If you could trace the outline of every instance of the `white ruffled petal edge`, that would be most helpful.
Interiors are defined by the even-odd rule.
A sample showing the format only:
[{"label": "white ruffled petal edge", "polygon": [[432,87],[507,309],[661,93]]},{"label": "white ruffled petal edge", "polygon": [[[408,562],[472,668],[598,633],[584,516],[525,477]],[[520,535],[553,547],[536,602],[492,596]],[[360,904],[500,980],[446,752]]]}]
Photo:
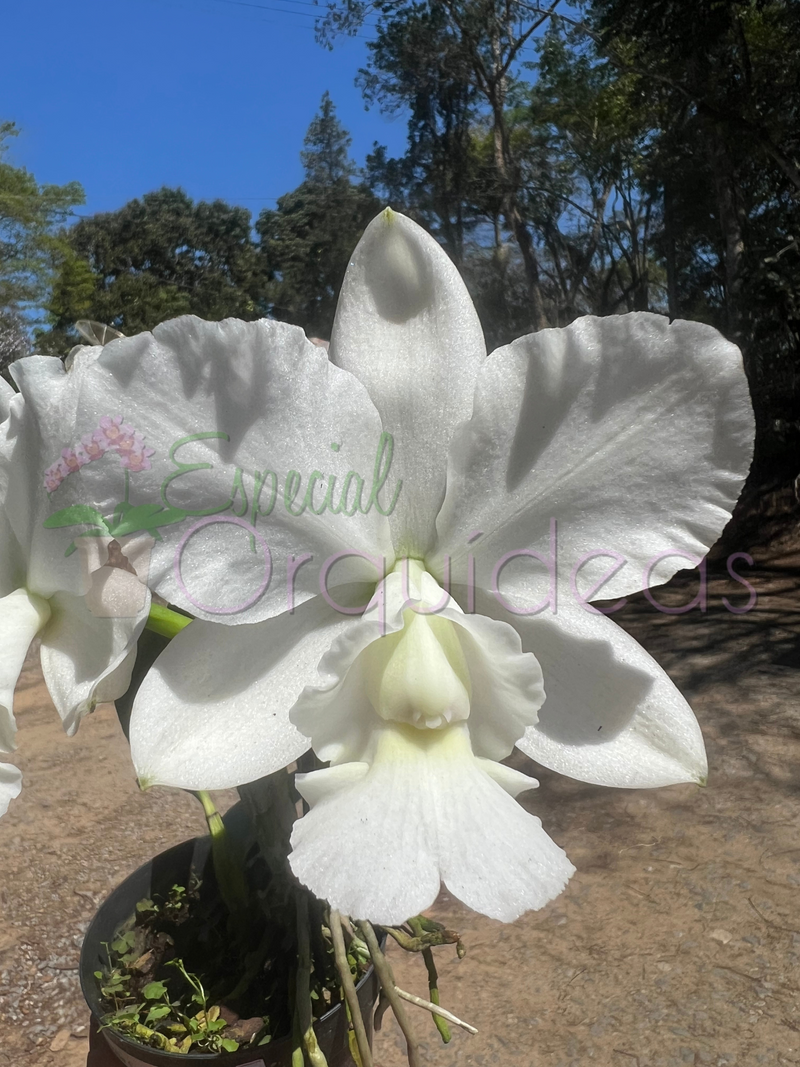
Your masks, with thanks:
[{"label": "white ruffled petal edge", "polygon": [[376,731],[373,757],[369,763],[346,764],[296,777],[299,792],[314,806],[294,827],[290,863],[295,875],[317,895],[342,912],[384,924],[396,924],[432,905],[443,882],[454,895],[478,912],[508,923],[528,910],[541,908],[563,890],[574,869],[562,850],[542,830],[540,820],[527,812],[507,794],[534,787],[537,783],[516,771],[473,757],[466,723],[435,732],[391,726]]},{"label": "white ruffled petal edge", "polygon": [[498,761],[508,755],[527,727],[537,721],[537,713],[545,698],[541,668],[534,655],[522,650],[518,633],[509,623],[479,615],[467,615],[433,578],[418,567],[405,568],[406,560],[380,585],[363,616],[344,628],[319,663],[320,685],[306,687],[292,709],[291,720],[310,739],[319,758],[336,763],[359,761],[370,744],[373,730],[380,720],[370,702],[361,655],[371,644],[403,628],[405,611],[410,608],[452,622],[468,666],[472,688],[469,721],[471,744],[476,755]]}]

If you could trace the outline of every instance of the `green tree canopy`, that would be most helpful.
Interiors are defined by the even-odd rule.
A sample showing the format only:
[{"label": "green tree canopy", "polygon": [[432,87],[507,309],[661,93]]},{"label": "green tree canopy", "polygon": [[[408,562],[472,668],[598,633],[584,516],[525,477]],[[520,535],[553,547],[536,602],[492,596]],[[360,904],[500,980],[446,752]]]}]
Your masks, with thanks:
[{"label": "green tree canopy", "polygon": [[49,305],[51,330],[42,340],[51,350],[60,351],[75,341],[71,328],[77,319],[91,319],[109,324],[127,335],[150,329],[162,321],[183,314],[195,314],[212,321],[231,316],[254,320],[265,313],[263,264],[252,239],[250,211],[218,200],[194,202],[183,190],[164,188],[132,201],[115,212],[99,214],[82,220],[67,233],[69,252],[64,256]]},{"label": "green tree canopy", "polygon": [[0,372],[9,363],[27,350],[27,336],[24,325],[46,301],[55,269],[64,252],[64,242],[56,233],[73,208],[84,201],[83,189],[76,181],[62,186],[50,184],[40,185],[26,169],[13,166],[6,159],[10,139],[19,133],[12,122],[2,122],[0,126]]}]

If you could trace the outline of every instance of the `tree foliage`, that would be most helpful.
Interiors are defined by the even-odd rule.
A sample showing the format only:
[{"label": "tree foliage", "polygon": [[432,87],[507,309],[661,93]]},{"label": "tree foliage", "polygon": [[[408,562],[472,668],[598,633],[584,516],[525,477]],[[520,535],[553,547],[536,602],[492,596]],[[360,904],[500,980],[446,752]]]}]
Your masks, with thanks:
[{"label": "tree foliage", "polygon": [[333,104],[327,92],[323,96],[319,112],[308,128],[301,157],[306,174],[300,187],[278,199],[277,210],[268,209],[261,212],[255,224],[260,240],[260,255],[265,270],[272,279],[269,289],[269,311],[275,318],[303,326],[310,335],[329,338],[339,291],[351,253],[367,224],[381,206],[366,185],[352,182],[357,169],[349,156],[350,138],[337,119]]},{"label": "tree foliage", "polygon": [[252,320],[264,313],[262,265],[252,240],[250,211],[218,201],[195,203],[183,190],[164,188],[135,199],[116,212],[102,213],[82,220],[68,231],[69,251],[64,257],[48,306],[52,329],[42,341],[52,351],[62,351],[76,340],[71,329],[77,319],[87,318],[109,324],[127,335],[149,329],[160,322],[182,314],[195,314],[213,321],[231,316]]},{"label": "tree foliage", "polygon": [[39,184],[27,170],[13,166],[6,158],[10,140],[19,132],[12,122],[2,122],[0,126],[0,371],[28,350],[25,316],[35,312],[45,299],[57,264],[64,252],[64,243],[56,234],[75,206],[84,202],[83,190],[76,181],[65,185]]}]

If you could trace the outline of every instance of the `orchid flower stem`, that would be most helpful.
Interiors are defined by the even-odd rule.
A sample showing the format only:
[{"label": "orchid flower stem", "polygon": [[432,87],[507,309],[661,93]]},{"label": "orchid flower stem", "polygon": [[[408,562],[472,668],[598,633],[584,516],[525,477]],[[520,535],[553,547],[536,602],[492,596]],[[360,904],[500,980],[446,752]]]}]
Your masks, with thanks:
[{"label": "orchid flower stem", "polygon": [[223,822],[209,793],[198,790],[195,795],[202,804],[211,839],[211,846],[214,869],[220,893],[230,915],[239,940],[246,945],[250,936],[247,914],[249,909],[249,895],[242,865],[234,854]]},{"label": "orchid flower stem", "polygon": [[359,921],[358,926],[369,948],[371,957],[382,988],[406,1040],[409,1067],[421,1067],[418,1043],[412,1024],[398,994],[391,967],[379,946],[374,929],[368,921]]},{"label": "orchid flower stem", "polygon": [[152,604],[146,625],[147,629],[155,632],[171,640],[193,620],[189,617],[162,605]]},{"label": "orchid flower stem", "polygon": [[372,1057],[357,993],[346,954],[340,912],[331,909],[330,916],[330,930],[334,948],[334,956],[346,1002],[355,1034],[361,1067],[372,1067]]},{"label": "orchid flower stem", "polygon": [[310,993],[311,956],[310,949],[310,936],[308,910],[308,899],[304,891],[300,891],[296,898],[298,950],[298,958],[296,980],[295,1008],[296,1030],[300,1037],[311,1067],[327,1067],[327,1060],[318,1043],[313,1026]]}]

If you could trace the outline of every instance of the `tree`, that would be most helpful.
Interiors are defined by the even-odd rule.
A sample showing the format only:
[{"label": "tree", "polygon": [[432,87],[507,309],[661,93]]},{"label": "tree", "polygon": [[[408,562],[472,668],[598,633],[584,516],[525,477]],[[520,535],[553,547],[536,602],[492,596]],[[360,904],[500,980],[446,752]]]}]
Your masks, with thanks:
[{"label": "tree", "polygon": [[439,239],[459,267],[463,267],[466,235],[478,220],[469,200],[474,191],[478,161],[473,135],[477,94],[471,83],[468,56],[458,36],[453,33],[442,6],[425,4],[387,17],[376,40],[370,44],[370,69],[361,71],[357,80],[368,103],[378,102],[384,112],[396,113],[402,108],[409,110],[407,151],[401,159],[388,158],[385,148],[377,145],[367,160],[367,177],[372,188],[381,191],[387,201],[411,213]]},{"label": "tree", "polygon": [[303,326],[310,335],[329,337],[340,288],[351,253],[367,224],[379,209],[380,204],[366,186],[352,181],[357,169],[348,154],[350,138],[337,119],[333,103],[326,91],[317,115],[309,126],[301,155],[306,176],[299,187],[278,200],[277,210],[267,209],[261,212],[256,223],[264,272],[272,279],[269,289],[269,311],[275,318]]},{"label": "tree", "polygon": [[311,122],[304,138],[304,149],[300,154],[305,173],[305,181],[320,188],[331,186],[354,177],[358,170],[348,153],[353,139],[341,125],[335,114],[335,107],[327,90],[323,94],[319,112]]},{"label": "tree", "polygon": [[800,251],[797,236],[800,231],[800,8],[790,0],[722,0],[703,4],[692,0],[656,0],[644,6],[631,0],[594,0],[589,11],[589,28],[608,61],[635,78],[635,91],[661,113],[650,156],[651,177],[663,189],[664,221],[662,248],[668,271],[671,313],[705,317],[743,347],[759,428],[759,455],[775,457],[774,445],[784,449],[788,459],[800,443]]},{"label": "tree", "polygon": [[215,320],[231,316],[254,320],[265,313],[265,277],[252,235],[249,210],[220,201],[195,203],[183,190],[164,188],[132,201],[117,211],[99,214],[81,221],[66,233],[69,249],[63,257],[48,307],[51,330],[41,340],[51,350],[59,351],[77,340],[71,328],[78,317],[106,323],[128,335],[150,329],[160,322],[184,313]]},{"label": "tree", "polygon": [[[376,0],[368,4],[359,0],[340,0],[329,4],[328,14],[318,25],[318,38],[329,46],[338,33],[356,33],[368,12],[378,16],[377,33],[379,42],[386,38],[392,24],[398,20],[408,23],[424,14],[432,19],[443,18],[463,60],[468,83],[485,105],[490,126],[496,184],[499,191],[502,213],[507,228],[516,243],[525,270],[532,325],[537,329],[548,325],[536,242],[520,201],[520,162],[509,130],[507,104],[516,69],[523,58],[523,51],[539,28],[546,23],[561,1],[555,0],[547,10],[525,0],[400,0]],[[380,52],[372,45],[378,64],[372,68],[379,74]],[[391,94],[391,83],[384,80],[382,90]]]},{"label": "tree", "polygon": [[12,166],[5,158],[9,140],[19,133],[13,122],[0,123],[0,335],[0,369],[29,350],[24,322],[33,320],[46,298],[58,260],[63,250],[63,243],[56,231],[65,221],[73,208],[85,201],[81,185],[75,182],[61,186],[49,184],[40,185],[26,169]]}]

